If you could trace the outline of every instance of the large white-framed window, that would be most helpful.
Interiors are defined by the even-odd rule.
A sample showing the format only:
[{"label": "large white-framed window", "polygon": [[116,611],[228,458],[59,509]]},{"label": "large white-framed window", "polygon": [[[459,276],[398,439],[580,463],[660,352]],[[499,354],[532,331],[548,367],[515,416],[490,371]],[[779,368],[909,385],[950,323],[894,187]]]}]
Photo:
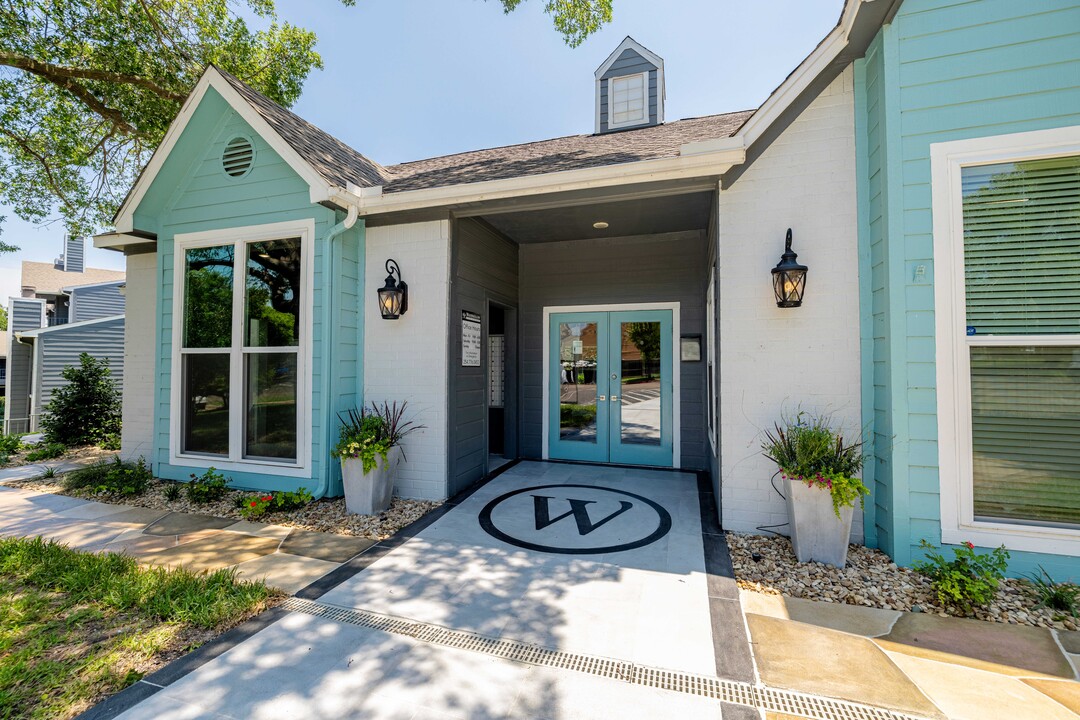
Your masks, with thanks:
[{"label": "large white-framed window", "polygon": [[311,384],[313,269],[311,260],[314,230],[313,219],[184,234],[175,236],[172,329],[172,371],[170,437],[172,463],[289,476],[307,475],[311,460]]},{"label": "large white-framed window", "polygon": [[612,129],[640,124],[649,121],[649,71],[630,75],[610,78],[608,82],[608,128]]},{"label": "large white-framed window", "polygon": [[983,546],[1007,545],[1010,549],[1058,554],[1080,554],[1080,126],[931,144],[937,356],[937,378],[942,542],[954,544],[967,541]]}]

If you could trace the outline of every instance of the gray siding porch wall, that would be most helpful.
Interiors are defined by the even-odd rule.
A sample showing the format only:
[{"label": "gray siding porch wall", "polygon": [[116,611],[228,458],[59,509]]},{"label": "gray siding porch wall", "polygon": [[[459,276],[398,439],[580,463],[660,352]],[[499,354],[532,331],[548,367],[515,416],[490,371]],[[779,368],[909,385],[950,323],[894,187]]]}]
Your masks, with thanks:
[{"label": "gray siding porch wall", "polygon": [[[7,361],[7,372],[5,420],[28,419],[30,414],[30,399],[32,382],[33,346],[21,343],[15,337],[16,333],[37,329],[43,326],[45,300],[27,298],[11,298],[10,303],[9,334],[10,346]],[[28,427],[15,427],[8,430],[28,430]]]},{"label": "gray siding porch wall", "polygon": [[658,68],[632,49],[626,49],[605,73],[601,76],[599,89],[600,99],[600,132],[608,132],[608,93],[609,79],[649,71],[649,119],[647,123],[641,123],[632,127],[639,127],[658,124]]},{"label": "gray siding porch wall", "polygon": [[[514,311],[518,303],[519,247],[483,223],[473,219],[459,219],[451,225],[451,279],[449,325],[449,460],[448,496],[452,496],[483,477],[487,470],[487,437],[488,407],[487,398],[489,301],[511,308],[507,315],[507,352],[505,360],[507,382],[505,404],[506,415],[512,418],[516,410],[516,390],[511,383],[517,363]],[[461,317],[463,310],[478,313],[482,317],[481,367],[462,367]],[[508,436],[506,440],[508,451],[516,445],[516,439]]]},{"label": "gray siding porch wall", "polygon": [[[552,306],[680,302],[680,334],[705,334],[705,295],[707,279],[706,232],[692,231],[657,235],[523,245],[520,249],[521,375],[522,393],[521,456],[539,459],[542,455],[543,389],[546,361],[543,356],[544,308]],[[677,352],[674,361],[681,379],[681,446],[677,448],[683,469],[709,470],[704,362],[680,362]]]},{"label": "gray siding porch wall", "polygon": [[107,284],[72,288],[69,312],[69,321],[73,323],[98,319],[123,314],[125,310],[125,296],[121,294],[120,289],[124,282],[116,282]]},{"label": "gray siding porch wall", "polygon": [[85,352],[98,359],[108,359],[111,373],[118,389],[122,392],[124,360],[124,316],[119,317],[89,326],[62,326],[41,335],[35,340],[36,368],[34,403],[33,413],[40,414],[48,403],[55,389],[66,384],[60,373],[67,367],[78,366],[80,354]]}]

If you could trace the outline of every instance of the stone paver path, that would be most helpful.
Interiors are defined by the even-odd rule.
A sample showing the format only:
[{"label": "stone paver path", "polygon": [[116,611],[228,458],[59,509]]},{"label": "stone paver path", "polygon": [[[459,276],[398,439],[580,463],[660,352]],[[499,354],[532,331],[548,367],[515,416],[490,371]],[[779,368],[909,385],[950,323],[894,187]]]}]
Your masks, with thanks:
[{"label": "stone paver path", "polygon": [[200,515],[95,502],[59,495],[0,486],[0,536],[40,536],[61,541],[77,549],[126,553],[145,563],[166,566],[181,566],[198,571],[235,567],[242,578],[259,579],[289,594],[294,593],[339,567],[344,562],[375,544],[367,539],[308,532],[286,527]]}]

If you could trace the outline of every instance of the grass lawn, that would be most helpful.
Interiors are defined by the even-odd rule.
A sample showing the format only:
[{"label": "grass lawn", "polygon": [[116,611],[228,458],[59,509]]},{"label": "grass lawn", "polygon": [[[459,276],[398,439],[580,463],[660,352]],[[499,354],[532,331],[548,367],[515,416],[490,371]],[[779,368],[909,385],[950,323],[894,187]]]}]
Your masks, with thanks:
[{"label": "grass lawn", "polygon": [[143,676],[276,602],[280,597],[262,584],[238,581],[228,570],[209,574],[141,567],[127,555],[82,553],[42,539],[0,539],[0,718],[70,718],[100,700],[138,681]]}]

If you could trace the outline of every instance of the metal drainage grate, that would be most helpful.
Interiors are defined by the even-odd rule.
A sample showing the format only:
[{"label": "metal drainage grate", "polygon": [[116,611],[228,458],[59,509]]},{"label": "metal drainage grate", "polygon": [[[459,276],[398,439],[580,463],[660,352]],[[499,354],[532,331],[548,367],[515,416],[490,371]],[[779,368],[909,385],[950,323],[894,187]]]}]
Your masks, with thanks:
[{"label": "metal drainage grate", "polygon": [[426,643],[481,653],[521,663],[569,670],[655,688],[706,697],[720,701],[816,720],[922,720],[914,716],[886,709],[795,692],[678,671],[643,666],[628,662],[555,650],[507,639],[492,638],[421,622],[359,610],[338,607],[292,597],[281,605],[284,609],[340,622],[410,637]]}]

